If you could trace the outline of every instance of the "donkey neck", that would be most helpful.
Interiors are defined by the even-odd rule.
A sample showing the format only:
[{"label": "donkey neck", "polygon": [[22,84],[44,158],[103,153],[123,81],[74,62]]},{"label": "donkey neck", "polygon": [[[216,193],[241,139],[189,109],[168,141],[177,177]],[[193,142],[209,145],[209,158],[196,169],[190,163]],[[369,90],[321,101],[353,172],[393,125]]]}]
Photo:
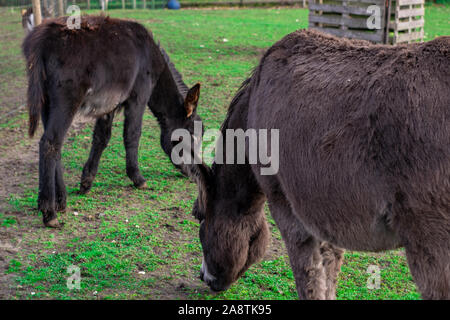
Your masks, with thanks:
[{"label": "donkey neck", "polygon": [[184,107],[184,99],[188,90],[188,88],[183,81],[180,73],[176,69],[174,65],[170,60],[166,52],[161,48],[159,48],[161,53],[159,61],[160,65],[162,65],[162,70],[157,80],[150,99],[149,102],[149,107],[159,121],[163,121],[163,119],[172,118],[180,118],[185,117],[186,113]]},{"label": "donkey neck", "polygon": [[252,214],[253,212],[260,211],[266,199],[257,182],[249,165],[247,164],[215,164],[212,168],[215,178],[215,200],[228,214],[237,215],[243,215]]},{"label": "donkey neck", "polygon": [[173,77],[172,73],[168,65],[166,64],[157,81],[150,98],[149,105],[150,109],[159,121],[169,118],[181,118],[185,116],[186,112],[184,108],[183,109],[185,92],[180,92],[180,89]]},{"label": "donkey neck", "polygon": [[[235,160],[234,164],[218,164],[214,163],[212,167],[215,179],[216,191],[216,195],[224,199],[229,200],[233,203],[233,206],[237,206],[237,211],[244,214],[252,212],[254,210],[260,210],[265,201],[265,196],[256,180],[250,165],[248,163],[242,164],[237,164]],[[230,107],[227,117],[222,128],[223,146],[226,146],[226,135],[225,133],[227,129],[242,129],[245,131],[247,128],[247,117],[248,105],[245,92],[239,92]],[[221,152],[223,153],[223,159],[226,159],[226,148],[223,148]],[[235,157],[236,155],[236,147],[235,149]]]}]

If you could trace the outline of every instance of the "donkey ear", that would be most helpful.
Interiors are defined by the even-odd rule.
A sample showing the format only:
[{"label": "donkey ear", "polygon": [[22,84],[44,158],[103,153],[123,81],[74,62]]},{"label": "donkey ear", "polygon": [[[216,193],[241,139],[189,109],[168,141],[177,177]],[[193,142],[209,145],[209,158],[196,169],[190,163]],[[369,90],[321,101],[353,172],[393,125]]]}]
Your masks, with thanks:
[{"label": "donkey ear", "polygon": [[201,220],[205,219],[208,206],[208,200],[211,196],[210,193],[212,182],[212,173],[210,168],[203,163],[201,165],[197,165],[193,166],[191,171],[192,177],[196,182],[198,187],[198,197],[196,202],[197,212],[194,216],[201,221]]},{"label": "donkey ear", "polygon": [[186,167],[189,177],[191,177],[197,184],[199,188],[199,189],[208,190],[210,186],[211,182],[212,174],[211,170],[206,164],[202,163],[203,164],[186,165]]},{"label": "donkey ear", "polygon": [[201,87],[200,83],[198,83],[192,87],[188,92],[185,99],[184,105],[186,110],[187,116],[189,118],[195,110],[198,104],[199,99],[200,95],[200,87]]}]

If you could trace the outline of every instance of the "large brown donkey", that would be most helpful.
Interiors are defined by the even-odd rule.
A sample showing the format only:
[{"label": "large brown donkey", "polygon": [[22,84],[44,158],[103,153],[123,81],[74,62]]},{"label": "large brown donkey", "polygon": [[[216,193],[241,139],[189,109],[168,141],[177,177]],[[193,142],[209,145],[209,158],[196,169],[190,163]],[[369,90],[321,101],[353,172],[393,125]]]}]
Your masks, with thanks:
[{"label": "large brown donkey", "polygon": [[196,113],[200,87],[198,84],[189,90],[166,54],[155,42],[151,35],[143,26],[134,22],[95,16],[82,17],[80,28],[70,29],[66,24],[66,17],[47,21],[32,30],[24,40],[23,51],[26,58],[28,73],[28,104],[30,121],[29,134],[33,137],[41,115],[44,128],[44,133],[39,144],[39,192],[38,205],[43,214],[44,225],[51,227],[58,227],[57,212],[66,210],[66,193],[61,164],[61,149],[65,135],[76,113],[96,118],[92,146],[89,158],[84,167],[81,180],[81,192],[85,193],[89,191],[97,171],[100,158],[110,139],[114,114],[119,108],[123,108],[125,117],[123,137],[126,151],[126,173],[137,188],[145,187],[145,180],[138,167],[138,146],[141,133],[142,117],[147,105],[160,123],[161,135],[161,144],[164,151],[170,156],[173,145],[170,138],[174,129],[183,128],[193,132],[195,120],[201,120]]},{"label": "large brown donkey", "polygon": [[[342,264],[343,250],[378,251],[404,247],[414,279],[424,299],[450,299],[450,37],[441,37],[426,43],[397,46],[372,45],[367,42],[345,40],[311,31],[297,31],[287,36],[268,50],[250,79],[246,81],[232,103],[222,129],[224,140],[229,129],[256,129],[279,130],[279,158],[271,151],[272,161],[279,160],[279,169],[262,176],[260,160],[255,164],[213,164],[211,169],[204,165],[186,166],[199,184],[199,195],[192,213],[201,220],[200,235],[204,257],[201,276],[213,290],[225,290],[265,253],[269,234],[263,210],[265,199],[286,244],[299,295],[303,299],[331,299],[335,297],[336,278]],[[270,151],[277,141],[272,139],[277,131],[270,131]],[[248,160],[251,154],[247,143],[245,154]],[[229,145],[230,139],[222,144]]]}]

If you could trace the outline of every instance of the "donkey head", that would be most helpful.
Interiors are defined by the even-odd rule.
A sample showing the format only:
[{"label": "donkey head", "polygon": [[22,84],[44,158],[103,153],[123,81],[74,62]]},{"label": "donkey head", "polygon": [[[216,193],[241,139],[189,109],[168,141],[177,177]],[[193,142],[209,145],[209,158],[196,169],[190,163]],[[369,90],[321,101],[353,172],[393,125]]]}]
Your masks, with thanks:
[{"label": "donkey head", "polygon": [[[224,291],[242,275],[249,267],[263,256],[269,241],[269,231],[264,214],[263,208],[266,197],[258,191],[256,192],[253,183],[243,184],[237,181],[234,185],[220,173],[215,172],[216,168],[210,169],[203,164],[188,169],[190,175],[196,179],[199,187],[199,195],[194,205],[193,214],[200,222],[199,235],[203,250],[203,260],[200,274],[200,278],[208,284],[213,291]],[[241,177],[248,181],[244,174],[238,173]]]},{"label": "donkey head", "polygon": [[[196,122],[201,123],[201,118],[196,112],[200,94],[200,85],[198,83],[188,90],[186,94],[174,93],[168,93],[166,85],[165,90],[158,87],[164,79],[160,79],[153,93],[149,104],[151,110],[156,117],[159,123],[161,131],[160,140],[161,146],[163,150],[172,160],[171,155],[173,147],[182,141],[171,141],[172,133],[176,130],[183,129],[188,131],[193,140],[197,136],[194,131]],[[182,167],[174,163],[177,168],[181,169],[184,174],[186,174]],[[203,125],[201,125],[201,130],[200,135],[203,135]]]},{"label": "donkey head", "polygon": [[189,89],[183,80],[181,75],[164,49],[158,45],[159,50],[165,62],[159,65],[164,65],[164,69],[161,73],[152,93],[149,103],[150,109],[157,119],[159,123],[161,131],[160,141],[162,148],[172,161],[175,166],[180,169],[186,174],[183,168],[173,162],[171,155],[173,147],[182,141],[172,141],[172,134],[175,130],[182,129],[189,131],[192,141],[196,137],[201,139],[203,132],[203,124],[200,133],[194,131],[196,122],[201,123],[201,119],[196,113],[200,95],[200,84],[198,83]]},{"label": "donkey head", "polygon": [[172,109],[175,110],[182,110],[174,113],[170,113],[163,117],[159,116],[158,118],[161,128],[161,135],[160,140],[162,148],[170,158],[172,149],[178,142],[171,140],[173,131],[179,129],[184,129],[189,131],[190,135],[194,137],[194,126],[196,121],[201,122],[201,118],[196,112],[200,94],[200,84],[198,83],[189,90],[184,98],[178,97],[177,101],[174,101],[173,104],[178,105]]},{"label": "donkey head", "polygon": [[34,27],[34,17],[33,13],[32,8],[27,8],[29,9],[22,9],[21,13],[22,17],[22,24],[24,31],[26,35],[30,32],[31,32]]}]

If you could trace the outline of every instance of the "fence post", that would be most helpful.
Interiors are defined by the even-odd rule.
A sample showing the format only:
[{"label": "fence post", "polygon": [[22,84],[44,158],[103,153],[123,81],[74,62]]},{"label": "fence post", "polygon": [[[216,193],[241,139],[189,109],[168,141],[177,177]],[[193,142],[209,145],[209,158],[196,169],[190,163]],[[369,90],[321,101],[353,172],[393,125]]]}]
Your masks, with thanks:
[{"label": "fence post", "polygon": [[87,9],[90,10],[90,0],[87,0]]},{"label": "fence post", "polygon": [[133,0],[133,9],[136,9],[136,0]]},{"label": "fence post", "polygon": [[57,14],[56,11],[57,11],[56,6],[56,0],[48,0],[48,4],[50,9],[50,14],[53,19]]},{"label": "fence post", "polygon": [[64,14],[64,9],[63,0],[58,0],[58,16],[63,16]]},{"label": "fence post", "polygon": [[122,9],[125,9],[125,0],[122,0]]},{"label": "fence post", "polygon": [[45,16],[45,13],[48,12],[49,12],[49,5],[48,0],[44,0],[42,1],[41,16]]},{"label": "fence post", "polygon": [[385,11],[385,16],[384,22],[385,24],[383,44],[387,44],[389,43],[389,39],[390,27],[389,27],[391,15],[391,4],[392,4],[391,0],[386,0],[385,6],[386,4]]},{"label": "fence post", "polygon": [[143,0],[143,9],[146,9],[146,0]]},{"label": "fence post", "polygon": [[40,0],[32,0],[32,4],[34,19],[34,25],[36,26],[40,24],[41,24],[42,19],[41,14],[41,9]]}]

